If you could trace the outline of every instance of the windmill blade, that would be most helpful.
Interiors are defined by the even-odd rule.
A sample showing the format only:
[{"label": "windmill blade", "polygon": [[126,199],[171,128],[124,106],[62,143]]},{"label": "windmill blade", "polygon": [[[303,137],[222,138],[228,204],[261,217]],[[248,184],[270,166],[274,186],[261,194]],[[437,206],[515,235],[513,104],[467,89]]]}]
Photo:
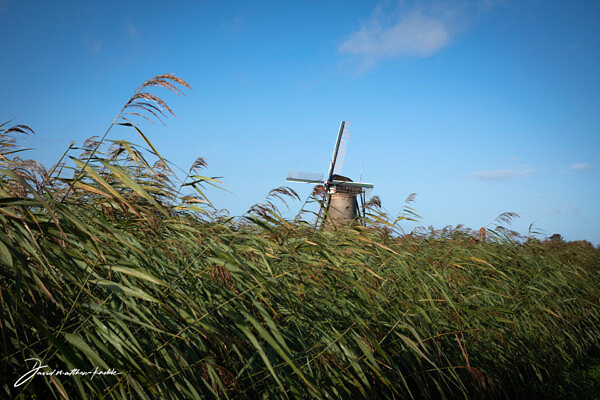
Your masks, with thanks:
[{"label": "windmill blade", "polygon": [[355,187],[368,188],[372,188],[375,186],[371,183],[357,182],[344,181],[335,180],[331,181],[331,184],[337,186],[348,186]]},{"label": "windmill blade", "polygon": [[337,158],[334,169],[334,175],[336,174],[341,175],[342,170],[344,162],[346,151],[348,145],[350,130],[351,125],[349,121],[345,121],[344,128],[342,134],[338,151]]},{"label": "windmill blade", "polygon": [[292,178],[288,177],[287,179],[286,177],[286,181],[304,183],[319,184],[323,182],[323,181],[307,179],[296,178]]},{"label": "windmill blade", "polygon": [[340,147],[341,139],[344,129],[345,125],[345,121],[342,121],[340,125],[339,131],[337,137],[330,165],[327,176],[327,180],[330,181],[333,179],[333,176],[337,158],[338,152]]},{"label": "windmill blade", "polygon": [[306,183],[311,183],[322,184],[324,180],[323,179],[323,174],[305,172],[295,171],[290,171],[286,180],[288,181]]}]

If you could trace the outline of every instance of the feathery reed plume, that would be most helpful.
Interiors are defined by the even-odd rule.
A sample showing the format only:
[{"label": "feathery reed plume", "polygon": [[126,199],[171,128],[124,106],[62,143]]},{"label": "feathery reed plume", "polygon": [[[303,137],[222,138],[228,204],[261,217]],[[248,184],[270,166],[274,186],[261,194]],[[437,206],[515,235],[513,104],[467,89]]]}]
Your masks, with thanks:
[{"label": "feathery reed plume", "polygon": [[190,175],[193,173],[198,174],[201,169],[208,167],[208,164],[205,158],[201,157],[198,157],[191,166],[189,171],[188,174]]},{"label": "feathery reed plume", "polygon": [[7,128],[4,126],[12,121],[7,121],[7,122],[0,124],[0,163],[10,162],[7,157],[7,156],[26,150],[16,145],[17,138],[12,133],[20,133],[26,135],[31,134],[35,134],[32,128],[26,125],[17,125]]},{"label": "feathery reed plume", "polygon": [[[168,89],[178,95],[184,94],[178,86],[182,86],[192,89],[184,80],[171,74],[164,74],[153,77],[142,84],[125,104],[111,123],[99,141],[96,142],[94,148],[90,151],[85,163],[72,182],[77,182],[85,171],[88,164],[99,148],[114,125],[118,123],[120,125],[133,127],[137,132],[152,149],[161,160],[166,163],[145,135],[137,128],[136,124],[126,117],[126,115],[135,115],[140,116],[147,120],[152,120],[146,115],[129,110],[137,109],[141,110],[155,117],[161,121],[160,116],[167,116],[164,110],[167,110],[171,115],[176,116],[161,98],[148,92],[144,92],[145,88],[158,87],[163,87]],[[62,199],[63,203],[74,186],[71,184]],[[116,122],[121,118],[124,122]]]},{"label": "feathery reed plume", "polygon": [[294,200],[300,200],[299,195],[291,188],[286,186],[282,186],[270,190],[263,201],[252,206],[247,212],[247,214],[255,213],[265,218],[269,214],[277,214],[279,211],[277,207],[274,202],[274,200],[279,200],[287,207],[289,206],[284,198],[288,197]]},{"label": "feathery reed plume", "polygon": [[511,224],[514,219],[519,218],[519,215],[515,212],[503,212],[497,217],[496,217],[495,221],[504,223],[508,224]]},{"label": "feathery reed plume", "polygon": [[383,207],[382,206],[381,198],[379,196],[375,195],[374,195],[366,202],[365,207],[370,208],[374,207],[379,208]]}]

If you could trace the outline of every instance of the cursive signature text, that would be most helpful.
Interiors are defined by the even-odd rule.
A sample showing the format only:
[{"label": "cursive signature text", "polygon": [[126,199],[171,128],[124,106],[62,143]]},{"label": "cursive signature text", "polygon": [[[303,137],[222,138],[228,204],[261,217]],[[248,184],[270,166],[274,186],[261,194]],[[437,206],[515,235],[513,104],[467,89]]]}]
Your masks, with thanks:
[{"label": "cursive signature text", "polygon": [[99,370],[97,366],[93,371],[82,371],[76,368],[69,371],[60,370],[54,369],[49,371],[44,369],[49,368],[48,365],[42,365],[41,359],[33,358],[29,358],[24,361],[34,361],[34,365],[33,368],[20,377],[14,384],[14,387],[18,387],[32,379],[37,375],[48,376],[74,376],[78,375],[83,376],[91,376],[90,379],[93,379],[95,376],[108,375],[116,376],[121,374],[121,373],[112,368],[108,370]]}]

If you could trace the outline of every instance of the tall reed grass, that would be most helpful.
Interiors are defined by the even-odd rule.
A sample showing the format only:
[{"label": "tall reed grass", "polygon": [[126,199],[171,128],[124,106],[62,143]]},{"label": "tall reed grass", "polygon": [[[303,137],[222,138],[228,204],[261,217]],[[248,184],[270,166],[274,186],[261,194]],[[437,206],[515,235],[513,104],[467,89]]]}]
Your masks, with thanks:
[{"label": "tall reed grass", "polygon": [[[506,398],[574,396],[599,386],[597,381],[573,381],[568,373],[600,348],[600,251],[587,243],[519,241],[502,224],[515,215],[504,214],[493,229],[473,232],[460,228],[397,234],[402,222],[417,215],[408,204],[400,218],[389,218],[376,198],[368,204],[364,224],[332,232],[313,228],[311,218],[302,213],[293,220],[285,220],[278,211],[279,201],[298,197],[290,188],[277,188],[238,220],[217,209],[205,195],[208,185],[220,186],[217,179],[201,175],[206,162],[200,157],[183,178],[157,151],[133,119],[161,117],[171,112],[163,100],[148,90],[159,87],[178,93],[188,84],[173,75],[161,75],[146,82],[133,95],[101,138],[92,138],[80,148],[71,146],[50,172],[35,161],[21,159],[15,136],[34,133],[26,126],[0,127],[0,323],[2,358],[0,375],[2,398],[174,399],[209,398]],[[47,370],[115,370],[121,375],[36,376],[17,388],[14,382],[34,366],[33,358],[48,366]],[[136,130],[148,150],[127,141],[106,139],[115,123]],[[319,202],[317,193],[308,202]]]}]

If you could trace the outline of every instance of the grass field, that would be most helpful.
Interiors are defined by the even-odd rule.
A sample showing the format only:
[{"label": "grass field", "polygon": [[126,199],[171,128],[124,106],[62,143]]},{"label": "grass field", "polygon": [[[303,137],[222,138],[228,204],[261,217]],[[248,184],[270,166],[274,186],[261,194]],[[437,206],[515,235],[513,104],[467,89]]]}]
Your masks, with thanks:
[{"label": "grass field", "polygon": [[[233,218],[210,203],[205,189],[220,182],[201,174],[206,161],[198,158],[186,176],[180,177],[131,120],[134,112],[152,118],[171,111],[150,89],[178,91],[188,84],[170,75],[162,75],[142,84],[101,138],[92,139],[80,148],[70,147],[57,165],[49,171],[34,161],[19,159],[18,136],[30,133],[29,127],[3,125],[0,137],[0,316],[2,359],[0,375],[2,398],[116,398],[180,399],[203,398],[503,398],[595,398],[600,390],[600,250],[587,242],[542,241],[518,236],[505,227],[514,214],[502,214],[490,230],[472,231],[460,227],[398,234],[403,222],[416,214],[409,203],[399,218],[387,216],[375,198],[369,205],[363,223],[333,232],[313,228],[313,215],[305,212],[292,221],[282,218],[277,207],[297,199],[292,189],[277,188],[240,218]],[[119,375],[38,375],[15,388],[15,382],[35,365],[34,357],[49,367],[44,370],[116,370]],[[113,124],[122,124],[138,131],[143,147],[109,138]]]}]

